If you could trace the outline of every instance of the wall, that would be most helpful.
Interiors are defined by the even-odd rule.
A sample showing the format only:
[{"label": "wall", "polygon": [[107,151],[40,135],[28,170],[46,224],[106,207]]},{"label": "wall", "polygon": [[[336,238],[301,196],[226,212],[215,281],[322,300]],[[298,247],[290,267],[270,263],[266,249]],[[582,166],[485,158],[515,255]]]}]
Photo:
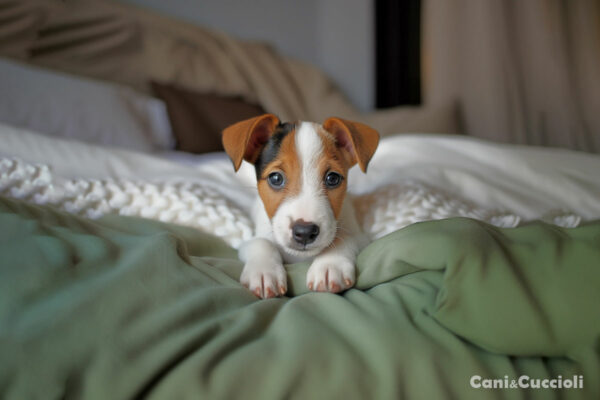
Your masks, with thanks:
[{"label": "wall", "polygon": [[364,110],[372,109],[374,105],[374,0],[296,0],[292,1],[270,0],[245,0],[121,0],[121,1],[147,7],[178,18],[184,19],[199,25],[227,32],[239,38],[268,41],[284,54],[315,65],[325,71],[356,106]]}]

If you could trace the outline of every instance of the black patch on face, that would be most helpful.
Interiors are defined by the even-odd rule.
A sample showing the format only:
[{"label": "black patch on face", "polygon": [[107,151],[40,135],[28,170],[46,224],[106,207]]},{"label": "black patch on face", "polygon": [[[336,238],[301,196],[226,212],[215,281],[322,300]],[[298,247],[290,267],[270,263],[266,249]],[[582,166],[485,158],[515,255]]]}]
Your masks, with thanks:
[{"label": "black patch on face", "polygon": [[260,179],[262,173],[268,164],[274,160],[278,155],[282,141],[295,127],[295,123],[280,123],[276,126],[275,130],[259,154],[255,162],[255,167],[257,179]]}]

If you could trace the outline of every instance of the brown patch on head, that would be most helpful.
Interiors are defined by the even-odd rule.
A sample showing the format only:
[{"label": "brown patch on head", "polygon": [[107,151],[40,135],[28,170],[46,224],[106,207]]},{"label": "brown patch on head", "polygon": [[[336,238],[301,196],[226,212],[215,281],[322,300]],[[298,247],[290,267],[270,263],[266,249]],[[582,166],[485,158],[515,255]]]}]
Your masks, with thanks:
[{"label": "brown patch on head", "polygon": [[[282,201],[287,198],[295,196],[300,192],[301,178],[301,168],[296,149],[295,140],[295,129],[287,134],[280,143],[279,151],[276,157],[264,167],[258,179],[258,192],[269,218],[273,217]],[[277,190],[271,187],[268,182],[268,176],[274,172],[279,172],[283,174],[286,183],[284,187]]]},{"label": "brown patch on head", "polygon": [[316,130],[322,140],[323,148],[323,154],[318,163],[318,170],[324,182],[326,174],[330,172],[335,172],[339,174],[343,177],[341,184],[334,188],[328,189],[323,182],[323,187],[330,203],[335,217],[337,219],[342,208],[347,188],[347,177],[349,168],[352,166],[352,162],[336,144],[335,138],[331,134],[321,127]]}]

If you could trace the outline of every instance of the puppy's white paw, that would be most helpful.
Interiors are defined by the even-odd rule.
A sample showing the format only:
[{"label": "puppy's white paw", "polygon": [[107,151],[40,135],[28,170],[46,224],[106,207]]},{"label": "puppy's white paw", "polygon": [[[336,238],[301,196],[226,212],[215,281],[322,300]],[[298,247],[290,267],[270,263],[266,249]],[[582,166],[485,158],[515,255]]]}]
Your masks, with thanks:
[{"label": "puppy's white paw", "polygon": [[310,290],[322,292],[327,291],[333,293],[337,293],[345,290],[353,286],[355,282],[355,268],[354,263],[345,257],[332,255],[326,255],[315,258],[307,273],[307,285]]},{"label": "puppy's white paw", "polygon": [[240,282],[258,297],[265,299],[284,295],[287,291],[287,277],[285,269],[281,264],[265,262],[266,263],[247,262],[244,267],[240,278]]}]

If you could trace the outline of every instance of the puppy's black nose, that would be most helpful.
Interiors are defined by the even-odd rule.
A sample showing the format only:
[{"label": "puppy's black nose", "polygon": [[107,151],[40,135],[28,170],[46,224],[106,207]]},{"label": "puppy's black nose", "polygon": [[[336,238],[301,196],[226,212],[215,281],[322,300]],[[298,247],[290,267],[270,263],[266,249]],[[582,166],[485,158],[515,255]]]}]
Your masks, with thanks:
[{"label": "puppy's black nose", "polygon": [[296,222],[292,228],[292,232],[294,240],[298,243],[304,245],[314,242],[320,232],[319,228],[316,224],[300,222]]}]

